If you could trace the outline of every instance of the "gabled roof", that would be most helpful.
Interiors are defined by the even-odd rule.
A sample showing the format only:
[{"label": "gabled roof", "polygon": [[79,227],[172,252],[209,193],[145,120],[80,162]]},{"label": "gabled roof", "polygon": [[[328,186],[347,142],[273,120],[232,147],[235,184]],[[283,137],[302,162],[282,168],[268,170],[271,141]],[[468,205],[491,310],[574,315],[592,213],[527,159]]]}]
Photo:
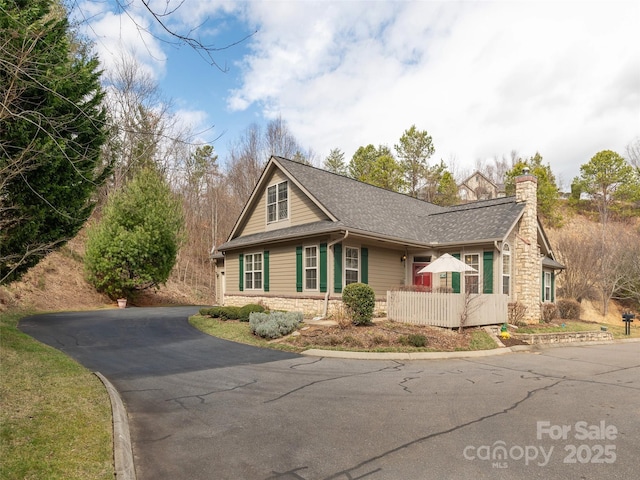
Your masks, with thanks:
[{"label": "gabled roof", "polygon": [[470,189],[471,189],[470,185],[468,183],[470,180],[479,175],[480,176],[489,184],[496,188],[497,190],[498,186],[496,184],[480,171],[476,170],[473,174],[466,178],[459,186],[463,186],[463,185]]},{"label": "gabled roof", "polygon": [[[218,248],[223,250],[267,242],[348,230],[356,234],[412,245],[432,246],[451,244],[469,244],[503,240],[522,215],[524,204],[515,202],[515,197],[500,198],[450,207],[442,207],[402,194],[390,191],[323,170],[279,157],[272,157],[227,242]],[[278,168],[310,198],[331,220],[322,221],[238,237],[239,226],[257,200],[256,196],[264,189],[265,179],[274,167]]]}]

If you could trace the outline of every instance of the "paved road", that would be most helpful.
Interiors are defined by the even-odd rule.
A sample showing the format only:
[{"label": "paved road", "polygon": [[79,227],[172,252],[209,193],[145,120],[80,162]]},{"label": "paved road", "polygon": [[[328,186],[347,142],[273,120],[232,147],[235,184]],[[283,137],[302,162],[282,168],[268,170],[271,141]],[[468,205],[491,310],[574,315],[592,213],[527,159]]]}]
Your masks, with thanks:
[{"label": "paved road", "polygon": [[183,479],[315,479],[531,479],[636,479],[640,461],[640,343],[557,348],[535,352],[469,359],[412,361],[312,358],[242,346],[203,335],[188,325],[185,318],[197,308],[130,309],[84,313],[43,315],[23,320],[20,329],[69,354],[91,369],[101,371],[121,392],[129,413],[137,472],[140,480]]}]

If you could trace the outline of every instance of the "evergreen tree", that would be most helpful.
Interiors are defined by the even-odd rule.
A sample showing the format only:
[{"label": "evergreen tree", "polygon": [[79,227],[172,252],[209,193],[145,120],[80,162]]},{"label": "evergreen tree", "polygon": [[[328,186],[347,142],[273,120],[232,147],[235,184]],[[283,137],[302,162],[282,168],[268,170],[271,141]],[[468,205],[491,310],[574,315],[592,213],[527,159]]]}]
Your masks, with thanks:
[{"label": "evergreen tree", "polygon": [[360,146],[353,156],[348,166],[348,170],[349,176],[357,180],[384,188],[393,191],[400,191],[404,188],[403,171],[401,167],[387,146],[381,145],[376,149],[371,143],[365,147]]},{"label": "evergreen tree", "polygon": [[344,153],[338,148],[333,148],[330,152],[326,159],[324,160],[323,167],[325,170],[341,175],[347,175],[347,167],[344,160]]},{"label": "evergreen tree", "polygon": [[458,187],[452,174],[448,171],[444,171],[438,184],[436,196],[433,203],[443,206],[448,206],[457,205],[459,202]]},{"label": "evergreen tree", "polygon": [[555,176],[552,171],[550,165],[542,165],[543,158],[537,151],[534,156],[527,159],[518,159],[511,170],[508,171],[505,176],[505,190],[507,195],[515,195],[515,178],[523,174],[525,169],[528,168],[531,174],[537,177],[537,199],[538,213],[544,218],[553,226],[558,227],[562,223],[562,218],[558,211],[559,197],[559,190],[557,186]]},{"label": "evergreen tree", "polygon": [[421,184],[424,179],[428,169],[428,159],[432,156],[435,151],[431,136],[425,131],[419,131],[413,124],[409,129],[404,132],[400,139],[399,143],[394,147],[398,155],[399,160],[404,173],[406,183],[409,189],[409,194],[414,197],[417,197]]},{"label": "evergreen tree", "polygon": [[175,263],[177,254],[181,243],[184,220],[180,202],[173,194],[169,186],[158,172],[150,168],[146,168],[138,173],[122,190],[115,193],[108,201],[101,221],[89,229],[86,248],[85,265],[88,280],[98,291],[106,293],[112,298],[127,297],[138,291],[158,286],[166,282]]},{"label": "evergreen tree", "polygon": [[589,162],[580,166],[581,176],[573,180],[572,190],[588,193],[595,202],[600,213],[602,225],[606,225],[612,208],[616,201],[626,200],[635,201],[640,200],[640,175],[620,154],[610,150],[604,150],[593,156]]},{"label": "evergreen tree", "polygon": [[93,193],[103,183],[110,171],[101,162],[100,151],[105,139],[106,114],[101,104],[103,93],[99,81],[98,60],[88,54],[88,48],[74,38],[61,8],[50,0],[0,0],[0,283],[16,280],[48,253],[59,247],[76,234],[91,213],[94,206]]}]

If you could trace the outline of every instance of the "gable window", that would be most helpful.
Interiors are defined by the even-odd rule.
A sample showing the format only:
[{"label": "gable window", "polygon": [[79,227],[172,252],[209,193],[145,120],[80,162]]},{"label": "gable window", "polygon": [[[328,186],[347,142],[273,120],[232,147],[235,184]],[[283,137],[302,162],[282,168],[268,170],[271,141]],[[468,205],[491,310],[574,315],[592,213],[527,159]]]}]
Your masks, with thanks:
[{"label": "gable window", "polygon": [[245,270],[244,277],[244,288],[248,290],[262,290],[263,286],[263,257],[262,253],[255,253],[253,254],[246,254],[244,257]]},{"label": "gable window", "polygon": [[502,293],[508,295],[510,294],[511,264],[511,257],[510,246],[504,243],[502,251]]},{"label": "gable window", "polygon": [[550,302],[551,300],[552,282],[552,277],[551,272],[544,272],[544,301],[546,302]]},{"label": "gable window", "polygon": [[316,246],[304,247],[304,280],[305,290],[318,290],[318,249]]},{"label": "gable window", "polygon": [[359,249],[352,247],[345,247],[345,285],[359,282]]},{"label": "gable window", "polygon": [[474,268],[477,271],[469,271],[465,272],[465,289],[467,293],[472,293],[476,294],[479,293],[479,281],[480,277],[479,264],[479,254],[464,254],[464,262],[468,265]]},{"label": "gable window", "polygon": [[278,221],[288,219],[288,181],[284,181],[277,184],[267,187],[267,223],[277,222]]}]

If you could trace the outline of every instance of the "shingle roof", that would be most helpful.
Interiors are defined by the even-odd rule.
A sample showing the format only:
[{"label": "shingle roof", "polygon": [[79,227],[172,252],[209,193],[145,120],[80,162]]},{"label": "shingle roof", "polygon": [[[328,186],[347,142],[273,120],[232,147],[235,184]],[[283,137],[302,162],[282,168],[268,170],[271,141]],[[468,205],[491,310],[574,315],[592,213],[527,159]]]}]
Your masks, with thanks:
[{"label": "shingle roof", "polygon": [[432,244],[469,243],[503,239],[521,215],[524,205],[516,203],[513,196],[449,207],[442,207],[402,194],[380,188],[323,170],[279,157],[273,157],[273,161],[297,182],[307,193],[327,210],[337,221],[323,221],[235,238],[220,246],[219,250],[276,240],[340,230],[351,230],[414,244],[428,245]]}]

